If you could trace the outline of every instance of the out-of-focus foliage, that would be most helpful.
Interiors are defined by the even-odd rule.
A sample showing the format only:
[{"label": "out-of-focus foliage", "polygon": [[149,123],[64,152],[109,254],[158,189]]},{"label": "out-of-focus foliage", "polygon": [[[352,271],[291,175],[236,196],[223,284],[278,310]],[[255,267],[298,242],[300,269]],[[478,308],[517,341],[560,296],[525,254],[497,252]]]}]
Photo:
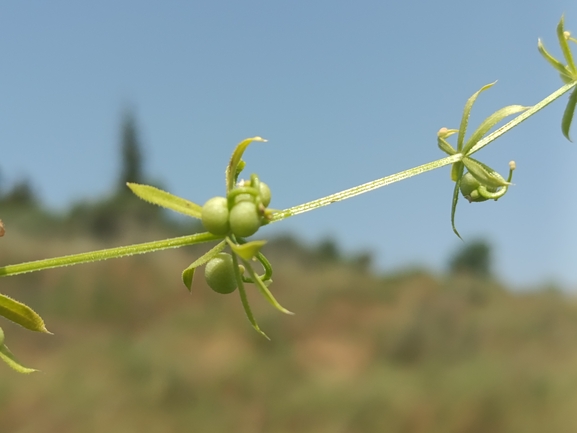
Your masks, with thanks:
[{"label": "out-of-focus foliage", "polygon": [[[381,432],[434,433],[489,432],[517,433],[570,432],[577,430],[577,382],[577,304],[573,298],[552,290],[513,294],[493,281],[460,273],[442,280],[420,270],[381,277],[359,269],[351,259],[327,263],[317,247],[308,247],[289,237],[268,244],[265,251],[275,265],[274,295],[296,314],[293,318],[278,314],[255,292],[249,294],[256,313],[272,339],[270,343],[252,331],[236,298],[215,294],[199,279],[190,295],[180,282],[180,271],[202,252],[192,248],[2,279],[3,292],[29,304],[45,318],[55,336],[38,336],[2,321],[10,347],[42,373],[25,378],[0,365],[0,424],[6,432],[130,432],[146,433],[188,431],[217,432]],[[12,230],[2,239],[1,264],[91,249],[95,241],[90,237],[39,242]]]},{"label": "out-of-focus foliage", "polygon": [[452,273],[467,273],[479,277],[487,277],[491,275],[491,249],[489,244],[485,241],[481,240],[465,243],[451,259],[449,266]]}]

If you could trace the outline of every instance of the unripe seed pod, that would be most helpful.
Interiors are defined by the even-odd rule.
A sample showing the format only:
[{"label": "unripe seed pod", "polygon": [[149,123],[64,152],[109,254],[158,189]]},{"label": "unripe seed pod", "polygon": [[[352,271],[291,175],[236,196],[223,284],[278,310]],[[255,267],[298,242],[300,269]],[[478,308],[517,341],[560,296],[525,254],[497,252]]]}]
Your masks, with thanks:
[{"label": "unripe seed pod", "polygon": [[222,197],[213,197],[206,202],[202,208],[201,217],[202,224],[206,230],[212,234],[222,236],[226,235],[230,231],[228,203],[226,198]]},{"label": "unripe seed pod", "polygon": [[467,172],[462,176],[460,184],[460,190],[463,196],[470,202],[482,202],[488,199],[479,194],[478,188],[481,186],[479,182],[471,173]]},{"label": "unripe seed pod", "polygon": [[255,203],[251,201],[242,201],[235,204],[230,212],[230,227],[233,234],[240,237],[247,237],[253,235],[261,225],[261,219],[258,213],[257,207]]},{"label": "unripe seed pod", "polygon": [[271,191],[267,184],[263,183],[265,182],[260,182],[259,185],[260,195],[262,203],[266,208],[270,204],[271,198]]},{"label": "unripe seed pod", "polygon": [[237,287],[237,283],[234,271],[234,265],[231,254],[226,253],[220,253],[208,262],[205,267],[205,279],[210,288],[214,291],[221,294],[229,294],[235,291]]}]

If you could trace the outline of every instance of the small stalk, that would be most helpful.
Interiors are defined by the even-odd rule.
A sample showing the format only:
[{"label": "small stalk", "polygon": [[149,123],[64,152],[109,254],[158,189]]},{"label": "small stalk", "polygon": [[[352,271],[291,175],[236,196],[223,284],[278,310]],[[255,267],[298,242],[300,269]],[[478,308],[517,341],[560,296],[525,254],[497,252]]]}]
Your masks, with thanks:
[{"label": "small stalk", "polygon": [[140,254],[191,245],[220,239],[222,238],[208,233],[201,233],[163,240],[106,249],[90,252],[64,256],[55,258],[45,259],[0,267],[0,277],[9,276],[48,269],[105,260]]}]

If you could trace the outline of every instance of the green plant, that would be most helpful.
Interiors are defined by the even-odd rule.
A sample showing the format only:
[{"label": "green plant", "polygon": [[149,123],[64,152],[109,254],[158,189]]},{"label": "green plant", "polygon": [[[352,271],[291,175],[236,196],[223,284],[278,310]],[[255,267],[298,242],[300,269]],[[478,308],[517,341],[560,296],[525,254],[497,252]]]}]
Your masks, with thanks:
[{"label": "green plant", "polygon": [[[260,250],[266,242],[258,240],[248,241],[244,238],[254,235],[261,226],[328,205],[451,164],[451,178],[455,182],[451,212],[451,224],[454,232],[460,237],[455,225],[455,214],[460,191],[469,201],[480,202],[503,197],[510,187],[514,163],[510,163],[510,171],[507,180],[494,170],[471,156],[488,144],[536,113],[567,92],[574,89],[562,119],[562,132],[569,140],[569,131],[577,102],[577,71],[568,45],[568,41],[577,42],[563,29],[564,21],[562,17],[556,31],[567,66],[553,58],[539,41],[538,50],[560,73],[565,85],[532,107],[512,105],[498,110],[485,119],[469,137],[465,139],[471,109],[480,94],[495,84],[488,84],[472,95],[465,105],[459,129],[441,128],[437,135],[437,145],[449,156],[326,197],[283,210],[269,210],[271,191],[254,173],[245,182],[237,179],[246,166],[241,157],[250,143],[267,141],[259,137],[247,138],[237,145],[227,166],[225,184],[226,197],[211,198],[204,207],[151,186],[132,183],[127,184],[134,194],[145,201],[201,220],[208,232],[163,240],[0,267],[0,276],[9,276],[46,269],[152,252],[206,242],[219,241],[215,246],[185,269],[181,275],[184,283],[190,291],[195,271],[199,266],[206,265],[205,275],[210,287],[221,293],[231,293],[237,288],[246,315],[255,330],[266,337],[254,318],[246,295],[245,284],[253,284],[270,304],[283,313],[293,314],[278,303],[269,289],[272,279],[272,267]],[[0,314],[30,330],[48,332],[41,318],[27,306],[0,294]],[[20,365],[2,341],[0,345],[0,357],[19,372],[35,371]],[[516,118],[489,134],[490,130],[507,117],[520,113]],[[446,139],[457,134],[456,150]],[[254,269],[253,262],[258,263],[264,272],[261,276]],[[226,247],[231,253],[222,253]]]},{"label": "green plant", "polygon": [[234,269],[233,259],[231,254],[221,252],[209,261],[207,263],[205,267],[205,279],[210,288],[216,292],[222,294],[229,294],[235,291],[237,287],[236,275]]}]

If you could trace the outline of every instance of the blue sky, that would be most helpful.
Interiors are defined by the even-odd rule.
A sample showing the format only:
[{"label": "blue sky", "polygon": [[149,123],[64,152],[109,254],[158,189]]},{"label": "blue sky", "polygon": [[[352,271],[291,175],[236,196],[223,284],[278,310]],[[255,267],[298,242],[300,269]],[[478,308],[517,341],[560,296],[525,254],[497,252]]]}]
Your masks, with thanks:
[{"label": "blue sky", "polygon": [[[471,115],[471,127],[500,107],[512,104],[533,105],[560,86],[561,80],[536,51],[539,36],[552,53],[559,54],[554,30],[563,11],[566,15],[566,28],[577,32],[577,8],[574,0],[400,1],[275,1],[149,2],[121,0],[92,2],[55,1],[45,2],[0,2],[0,140],[2,144],[0,172],[6,184],[29,176],[44,203],[53,209],[64,209],[74,201],[103,197],[113,185],[119,168],[118,147],[120,115],[127,106],[134,107],[146,157],[146,173],[174,193],[199,203],[224,192],[224,168],[237,141],[259,134],[270,142],[254,145],[247,151],[248,172],[255,172],[272,187],[274,208],[285,208],[443,157],[436,145],[436,133],[440,127],[458,128],[464,101],[481,86],[498,79],[498,84],[481,96]],[[478,153],[476,157],[506,175],[509,160],[517,161],[514,185],[502,201],[471,204],[461,200],[456,221],[465,241],[482,237],[494,244],[497,275],[519,288],[553,281],[577,290],[577,212],[575,167],[577,146],[564,140],[559,128],[565,97]],[[382,271],[417,264],[441,271],[461,242],[452,232],[449,219],[452,190],[448,167],[264,228],[262,235],[291,232],[312,243],[332,235],[346,251],[372,250]]]}]

